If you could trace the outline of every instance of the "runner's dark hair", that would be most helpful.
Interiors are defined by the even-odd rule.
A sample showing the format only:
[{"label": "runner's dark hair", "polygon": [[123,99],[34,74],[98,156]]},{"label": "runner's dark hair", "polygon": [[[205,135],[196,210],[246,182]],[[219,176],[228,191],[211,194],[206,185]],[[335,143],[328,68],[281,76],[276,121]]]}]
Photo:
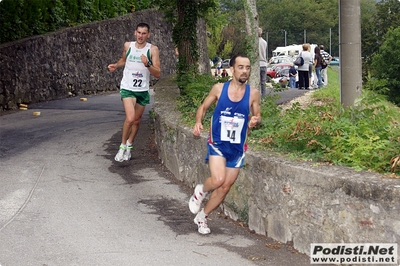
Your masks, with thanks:
[{"label": "runner's dark hair", "polygon": [[144,27],[148,29],[149,32],[150,30],[150,26],[146,23],[140,22],[142,23],[137,24],[136,30],[140,27]]},{"label": "runner's dark hair", "polygon": [[243,54],[236,54],[238,55],[234,55],[230,60],[230,64],[229,62],[230,67],[233,67],[234,66],[236,62],[236,58],[238,57],[242,57],[250,59],[249,58],[247,55]]}]

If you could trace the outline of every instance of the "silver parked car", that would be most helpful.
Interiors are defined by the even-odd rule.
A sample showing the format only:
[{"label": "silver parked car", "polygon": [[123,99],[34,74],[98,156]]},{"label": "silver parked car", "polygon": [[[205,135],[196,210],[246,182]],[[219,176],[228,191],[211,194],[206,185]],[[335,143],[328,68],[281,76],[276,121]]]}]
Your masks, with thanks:
[{"label": "silver parked car", "polygon": [[222,61],[222,66],[220,67],[225,68],[229,68],[230,66],[230,59],[226,59]]},{"label": "silver parked car", "polygon": [[269,62],[268,66],[271,67],[274,65],[282,63],[292,63],[294,58],[289,56],[275,56],[277,57],[272,57],[269,61]]},{"label": "silver parked car", "polygon": [[332,57],[332,59],[329,65],[334,66],[339,66],[340,64],[339,58],[337,57]]}]

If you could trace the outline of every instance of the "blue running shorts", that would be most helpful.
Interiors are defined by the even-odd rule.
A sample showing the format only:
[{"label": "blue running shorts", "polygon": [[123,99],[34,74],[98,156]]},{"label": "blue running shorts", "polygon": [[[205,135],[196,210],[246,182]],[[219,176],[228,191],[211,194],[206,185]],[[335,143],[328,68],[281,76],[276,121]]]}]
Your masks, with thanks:
[{"label": "blue running shorts", "polygon": [[245,153],[244,152],[240,152],[235,149],[224,147],[224,145],[215,145],[217,144],[208,143],[208,152],[205,159],[206,159],[207,163],[209,159],[209,156],[221,156],[225,158],[226,160],[226,167],[233,168],[242,168],[244,164],[245,157]]}]

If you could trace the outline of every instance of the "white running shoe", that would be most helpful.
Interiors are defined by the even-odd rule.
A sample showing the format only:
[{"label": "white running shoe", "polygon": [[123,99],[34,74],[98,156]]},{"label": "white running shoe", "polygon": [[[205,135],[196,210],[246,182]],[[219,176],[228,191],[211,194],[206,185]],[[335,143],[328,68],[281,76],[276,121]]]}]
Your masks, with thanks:
[{"label": "white running shoe", "polygon": [[189,207],[190,211],[194,214],[197,214],[199,211],[201,207],[201,204],[203,200],[207,194],[203,192],[203,186],[202,184],[198,184],[195,188],[194,193],[191,197],[189,201]]},{"label": "white running shoe", "polygon": [[201,234],[209,234],[211,233],[210,229],[207,224],[207,216],[203,217],[205,216],[202,217],[202,214],[199,212],[194,219],[194,223],[198,225],[198,232]]},{"label": "white running shoe", "polygon": [[126,147],[125,147],[121,145],[118,152],[115,157],[114,159],[116,160],[114,161],[121,162],[124,160],[124,154],[126,150]]},{"label": "white running shoe", "polygon": [[131,155],[132,145],[129,145],[124,152],[123,156],[123,160],[128,161],[131,159]]}]

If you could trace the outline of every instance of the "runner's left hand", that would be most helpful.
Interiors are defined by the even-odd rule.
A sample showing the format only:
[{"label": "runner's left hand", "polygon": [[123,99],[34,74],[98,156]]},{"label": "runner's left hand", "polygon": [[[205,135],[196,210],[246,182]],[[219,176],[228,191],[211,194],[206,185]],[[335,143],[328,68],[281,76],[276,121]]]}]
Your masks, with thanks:
[{"label": "runner's left hand", "polygon": [[257,116],[252,116],[249,122],[248,127],[251,128],[252,128],[258,125],[259,123],[259,117]]}]

